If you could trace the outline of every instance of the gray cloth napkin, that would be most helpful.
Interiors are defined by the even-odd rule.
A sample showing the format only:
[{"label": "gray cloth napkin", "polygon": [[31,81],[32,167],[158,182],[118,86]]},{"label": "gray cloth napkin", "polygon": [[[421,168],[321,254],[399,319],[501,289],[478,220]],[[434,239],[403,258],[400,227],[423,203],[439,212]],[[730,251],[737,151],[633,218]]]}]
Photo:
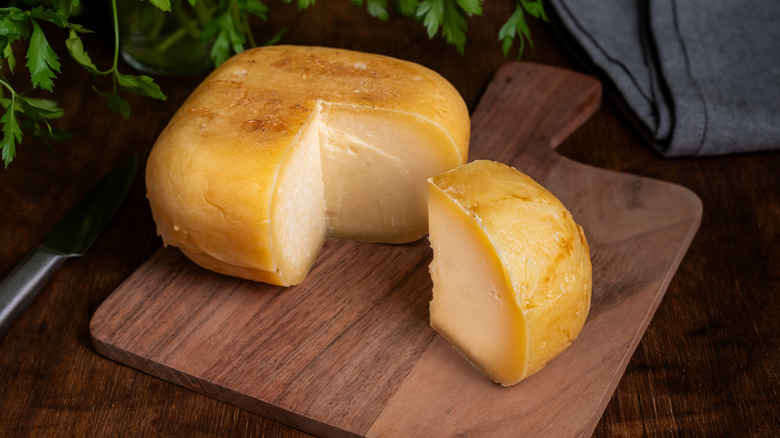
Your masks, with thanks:
[{"label": "gray cloth napkin", "polygon": [[550,0],[552,20],[575,56],[596,69],[616,98],[650,143],[664,156],[706,156],[780,148],[780,0]]}]

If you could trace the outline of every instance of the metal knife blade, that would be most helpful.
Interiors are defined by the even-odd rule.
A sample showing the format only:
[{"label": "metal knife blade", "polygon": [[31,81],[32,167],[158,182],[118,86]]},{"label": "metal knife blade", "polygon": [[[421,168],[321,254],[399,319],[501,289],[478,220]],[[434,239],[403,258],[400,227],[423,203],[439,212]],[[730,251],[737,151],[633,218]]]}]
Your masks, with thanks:
[{"label": "metal knife blade", "polygon": [[19,316],[32,301],[49,279],[68,258],[80,256],[85,253],[114,216],[124,200],[132,182],[138,163],[138,157],[135,154],[120,164],[99,182],[67,213],[40,245],[29,253],[23,260],[0,284],[0,340],[5,335]]}]

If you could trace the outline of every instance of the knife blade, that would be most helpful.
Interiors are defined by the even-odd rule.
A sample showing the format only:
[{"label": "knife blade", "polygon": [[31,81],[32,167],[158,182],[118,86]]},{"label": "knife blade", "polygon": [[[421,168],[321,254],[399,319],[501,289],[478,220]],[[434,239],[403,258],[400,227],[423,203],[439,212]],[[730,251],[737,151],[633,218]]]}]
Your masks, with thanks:
[{"label": "knife blade", "polygon": [[16,320],[37,295],[47,282],[67,259],[84,255],[118,210],[129,191],[138,163],[138,155],[133,155],[121,163],[90,190],[60,221],[40,245],[31,251],[0,284],[0,339],[2,339]]}]

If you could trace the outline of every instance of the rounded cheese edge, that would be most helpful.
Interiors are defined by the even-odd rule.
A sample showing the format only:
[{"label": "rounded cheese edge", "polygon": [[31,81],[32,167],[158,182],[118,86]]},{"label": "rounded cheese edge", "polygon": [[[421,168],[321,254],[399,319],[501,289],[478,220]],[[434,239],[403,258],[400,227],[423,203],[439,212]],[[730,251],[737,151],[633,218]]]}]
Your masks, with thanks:
[{"label": "rounded cheese edge", "polygon": [[[226,140],[215,147],[213,137],[222,135],[210,125],[202,108],[185,104],[159,137],[147,160],[146,183],[149,201],[158,232],[165,244],[179,247],[185,255],[205,268],[226,274],[277,284],[278,280],[270,247],[268,216],[279,152],[271,149],[261,153],[253,152],[254,145],[248,144],[244,139],[226,136]],[[189,102],[198,103],[197,97]]]}]

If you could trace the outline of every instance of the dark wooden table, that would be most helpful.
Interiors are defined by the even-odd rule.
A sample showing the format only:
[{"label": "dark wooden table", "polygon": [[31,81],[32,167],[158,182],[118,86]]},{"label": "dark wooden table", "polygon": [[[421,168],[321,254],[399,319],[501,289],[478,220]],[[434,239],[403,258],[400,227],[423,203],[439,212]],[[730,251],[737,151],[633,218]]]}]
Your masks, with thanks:
[{"label": "dark wooden table", "polygon": [[[584,163],[672,182],[693,190],[703,200],[704,214],[700,228],[595,431],[594,436],[775,436],[780,432],[780,196],[780,154],[773,152],[711,158],[663,159],[649,149],[608,99],[598,113],[559,147],[560,153]],[[294,429],[168,383],[106,359],[96,353],[89,341],[88,322],[98,305],[160,246],[148,207],[140,168],[127,200],[117,216],[85,257],[68,261],[0,344],[0,436],[307,436]],[[30,140],[20,145],[18,159],[0,174],[0,275],[5,275],[39,242],[76,200],[119,160],[135,151],[144,159],[167,120],[202,77],[157,79],[169,98],[165,103],[130,96],[133,114],[129,121],[110,113],[90,88],[95,79],[66,61],[55,94],[68,113],[56,125],[73,133],[74,139],[58,145],[54,155]],[[287,26],[283,42],[341,47],[385,54],[421,63],[441,73],[457,87],[472,110],[493,73],[505,62],[495,35],[514,2],[487,2],[483,16],[469,20],[469,43],[463,56],[437,38],[430,41],[421,25],[395,16],[385,24],[344,2],[321,2],[302,14],[291,5],[273,5],[269,23],[256,29],[260,42]],[[535,45],[523,59],[583,71],[563,50],[547,24],[533,23]],[[94,43],[90,52],[99,64],[110,65],[110,47]]]}]

